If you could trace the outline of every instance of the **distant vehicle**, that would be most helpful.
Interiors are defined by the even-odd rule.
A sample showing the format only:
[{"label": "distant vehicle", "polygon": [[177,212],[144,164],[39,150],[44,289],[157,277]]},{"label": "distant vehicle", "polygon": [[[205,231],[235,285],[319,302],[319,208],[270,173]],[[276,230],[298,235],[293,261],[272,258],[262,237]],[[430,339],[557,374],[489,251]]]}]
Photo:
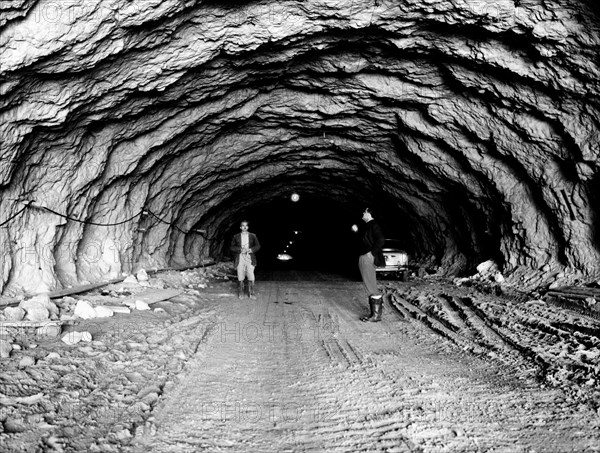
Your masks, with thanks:
[{"label": "distant vehicle", "polygon": [[408,269],[408,264],[409,258],[407,253],[402,248],[402,244],[397,239],[386,239],[382,250],[385,260],[385,266],[376,267],[376,272],[380,274],[391,274],[400,279],[405,280]]},{"label": "distant vehicle", "polygon": [[281,261],[288,261],[293,259],[293,258],[290,254],[286,253],[281,253],[277,255],[277,259]]},{"label": "distant vehicle", "polygon": [[277,254],[277,260],[282,261],[290,261],[295,259],[300,251],[302,247],[303,238],[302,235],[302,231],[298,230],[290,230],[285,238],[282,242],[279,247],[279,251]]}]

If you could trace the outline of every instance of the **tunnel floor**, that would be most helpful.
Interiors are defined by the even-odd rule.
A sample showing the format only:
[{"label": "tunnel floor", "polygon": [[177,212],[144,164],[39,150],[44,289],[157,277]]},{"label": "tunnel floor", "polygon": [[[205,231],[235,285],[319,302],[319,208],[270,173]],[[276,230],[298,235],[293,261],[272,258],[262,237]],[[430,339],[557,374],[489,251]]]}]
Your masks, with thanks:
[{"label": "tunnel floor", "polygon": [[[181,293],[151,306],[156,309],[79,322],[72,330],[90,332],[94,340],[69,346],[60,341],[21,340],[23,348],[2,361],[2,417],[0,451],[109,451],[140,452],[258,451],[262,452],[355,451],[436,452],[597,452],[600,444],[600,395],[598,384],[600,321],[536,300],[525,301],[484,293],[439,279],[379,280],[386,297],[382,323],[362,323],[357,319],[366,311],[363,283],[326,274],[288,272],[288,279],[257,280],[258,300],[234,298],[235,281],[204,281],[203,270],[165,273],[150,279],[151,288],[130,286],[128,292],[139,294],[165,284]],[[79,296],[92,302],[105,300],[124,288],[112,284],[101,292]]]},{"label": "tunnel floor", "polygon": [[225,451],[295,452],[306,451],[539,451],[591,451],[600,439],[597,418],[571,417],[557,410],[556,401],[563,398],[560,391],[544,388],[521,373],[439,345],[429,329],[409,322],[397,311],[388,309],[382,323],[362,323],[357,319],[364,309],[362,287],[359,283],[270,281],[261,283],[258,301],[238,300],[219,306],[221,323],[193,359],[186,377],[156,415],[157,431],[151,443],[138,451],[165,452]]},{"label": "tunnel floor", "polygon": [[345,282],[354,282],[359,280],[359,276],[350,272],[345,272],[340,270],[330,269],[324,269],[318,270],[307,268],[288,268],[281,266],[273,266],[262,269],[256,269],[256,277],[258,281],[274,281],[307,282],[325,282],[330,281]]}]

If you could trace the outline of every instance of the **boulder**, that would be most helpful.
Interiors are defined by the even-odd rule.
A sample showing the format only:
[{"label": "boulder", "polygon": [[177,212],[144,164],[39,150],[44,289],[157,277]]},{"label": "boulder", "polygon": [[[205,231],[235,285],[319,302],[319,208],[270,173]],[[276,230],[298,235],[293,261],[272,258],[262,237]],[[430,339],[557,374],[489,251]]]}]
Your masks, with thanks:
[{"label": "boulder", "polygon": [[137,284],[138,282],[138,281],[135,276],[131,275],[127,277],[123,280],[124,285],[125,284]]},{"label": "boulder", "polygon": [[[24,300],[20,302],[19,307],[25,310],[27,313],[26,319],[33,321],[38,321],[47,319],[51,316],[54,320],[58,316],[59,312],[58,308],[50,299],[48,295],[42,294],[33,297],[29,299]],[[39,310],[42,308],[44,309],[49,313],[45,319],[32,319],[35,315],[32,313],[43,313],[43,310]]]},{"label": "boulder", "polygon": [[8,307],[4,309],[4,314],[7,321],[21,321],[25,317],[26,313],[24,309],[20,307]]},{"label": "boulder", "polygon": [[84,319],[92,319],[97,317],[96,310],[92,307],[90,303],[86,301],[81,300],[78,301],[74,311],[74,316]]},{"label": "boulder", "polygon": [[492,260],[488,260],[479,264],[476,269],[477,269],[477,272],[483,276],[491,275],[496,274],[494,273],[498,271],[498,267],[496,263]]},{"label": "boulder", "polygon": [[23,309],[26,313],[26,319],[30,321],[39,322],[49,320],[50,316],[50,312],[47,307],[43,300],[32,298],[20,302],[19,308]]}]

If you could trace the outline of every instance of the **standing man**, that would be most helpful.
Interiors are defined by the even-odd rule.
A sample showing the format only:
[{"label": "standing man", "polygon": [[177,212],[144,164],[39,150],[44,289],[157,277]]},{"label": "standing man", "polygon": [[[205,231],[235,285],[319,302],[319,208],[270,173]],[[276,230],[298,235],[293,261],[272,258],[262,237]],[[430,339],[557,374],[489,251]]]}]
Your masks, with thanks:
[{"label": "standing man", "polygon": [[249,227],[248,221],[244,220],[240,225],[241,234],[240,232],[233,237],[230,249],[235,255],[235,267],[237,268],[238,282],[238,298],[242,298],[244,294],[244,279],[247,277],[249,284],[249,295],[251,299],[256,299],[254,288],[254,284],[255,280],[254,271],[257,263],[255,254],[261,247],[256,235],[248,231]]},{"label": "standing man", "polygon": [[363,212],[362,219],[366,224],[360,229],[353,227],[353,230],[358,231],[360,235],[359,250],[360,248],[360,255],[358,264],[362,279],[369,295],[370,315],[362,317],[361,321],[379,322],[381,319],[383,304],[382,294],[378,290],[376,278],[376,267],[385,265],[385,259],[382,250],[385,240],[382,230],[376,222],[373,217],[372,209],[367,207]]}]

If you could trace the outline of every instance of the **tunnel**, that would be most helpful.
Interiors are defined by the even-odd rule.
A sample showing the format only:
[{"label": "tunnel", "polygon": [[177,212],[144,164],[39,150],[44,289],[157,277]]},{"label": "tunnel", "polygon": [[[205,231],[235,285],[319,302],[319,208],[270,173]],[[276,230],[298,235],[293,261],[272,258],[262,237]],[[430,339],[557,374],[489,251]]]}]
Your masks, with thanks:
[{"label": "tunnel", "polygon": [[258,257],[267,266],[293,232],[301,230],[303,267],[341,269],[353,262],[351,225],[359,222],[363,206],[372,206],[387,237],[401,240],[414,263],[444,275],[468,275],[481,261],[494,260],[509,282],[518,284],[534,277],[539,286],[560,278],[597,278],[600,274],[599,212],[600,102],[598,5],[587,0],[315,1],[226,1],[168,0],[68,2],[26,0],[4,3],[1,7],[0,204],[0,291],[8,295],[47,291],[114,278],[137,270],[189,266],[209,260],[230,260],[229,241],[243,219],[248,219],[264,246]]}]

